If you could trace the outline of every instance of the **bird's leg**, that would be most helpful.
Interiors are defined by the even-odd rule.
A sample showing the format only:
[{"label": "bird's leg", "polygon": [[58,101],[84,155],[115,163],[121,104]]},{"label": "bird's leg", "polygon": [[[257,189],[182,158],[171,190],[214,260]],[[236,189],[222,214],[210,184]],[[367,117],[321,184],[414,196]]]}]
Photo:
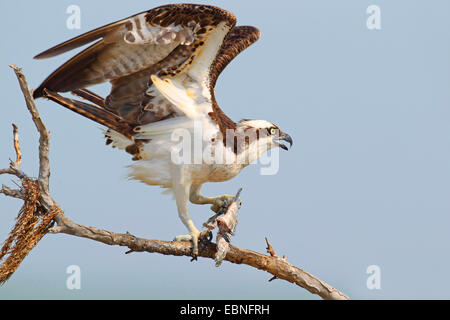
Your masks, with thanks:
[{"label": "bird's leg", "polygon": [[188,230],[190,234],[177,236],[174,239],[174,241],[192,241],[192,251],[194,259],[198,254],[198,240],[200,233],[189,216],[188,209],[189,187],[179,184],[173,188],[174,190],[179,217]]},{"label": "bird's leg", "polygon": [[212,204],[211,208],[214,212],[218,212],[220,210],[224,207],[228,205],[230,201],[234,199],[234,195],[223,195],[215,197],[207,197],[200,194],[201,187],[202,185],[200,184],[198,185],[192,185],[191,189],[190,190],[189,199],[191,203],[198,204]]}]

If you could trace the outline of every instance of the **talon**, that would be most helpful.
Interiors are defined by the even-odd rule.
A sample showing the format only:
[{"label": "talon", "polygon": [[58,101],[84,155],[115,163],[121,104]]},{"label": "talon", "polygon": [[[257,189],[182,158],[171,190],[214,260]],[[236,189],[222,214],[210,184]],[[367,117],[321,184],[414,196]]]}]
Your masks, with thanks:
[{"label": "talon", "polygon": [[206,229],[202,231],[199,236],[199,241],[200,241],[205,244],[210,243],[213,237],[213,235],[211,231],[212,230]]},{"label": "talon", "polygon": [[220,209],[220,207],[215,204],[211,206],[210,209],[214,212],[218,213]]},{"label": "talon", "polygon": [[173,241],[192,241],[192,237],[189,233],[188,235],[179,235],[174,237]]},{"label": "talon", "polygon": [[234,199],[236,197],[229,195],[224,195],[215,199],[215,203],[211,206],[211,210],[217,213],[224,212],[228,209],[229,205]]},{"label": "talon", "polygon": [[197,260],[198,252],[198,244],[200,233],[201,232],[195,231],[189,234],[185,235],[180,235],[175,237],[173,241],[190,241],[192,246],[192,254],[193,260]]}]

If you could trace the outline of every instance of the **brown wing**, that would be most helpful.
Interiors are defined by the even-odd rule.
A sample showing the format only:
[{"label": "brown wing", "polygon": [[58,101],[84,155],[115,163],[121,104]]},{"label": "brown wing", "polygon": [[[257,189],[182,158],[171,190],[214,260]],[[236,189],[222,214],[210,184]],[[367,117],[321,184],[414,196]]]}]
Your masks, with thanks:
[{"label": "brown wing", "polygon": [[171,116],[175,113],[169,101],[161,95],[159,91],[155,89],[150,78],[151,75],[156,74],[161,75],[169,70],[177,68],[184,63],[192,54],[193,44],[191,45],[180,45],[176,48],[165,58],[159,62],[147,68],[137,72],[111,81],[112,86],[111,91],[106,100],[106,105],[109,110],[119,115],[126,120],[141,124],[145,124],[163,119]]},{"label": "brown wing", "polygon": [[227,129],[235,129],[236,125],[219,107],[214,96],[214,88],[220,74],[225,68],[237,55],[259,39],[260,35],[260,31],[256,28],[251,26],[239,26],[233,28],[227,35],[219,52],[210,68],[209,83],[212,99],[212,111],[209,115],[218,125],[225,140]]},{"label": "brown wing", "polygon": [[154,112],[154,116],[167,116],[167,108],[152,110],[151,103],[156,106],[166,103],[161,96],[156,93],[152,95],[150,75],[154,74],[165,75],[177,72],[179,67],[192,57],[195,50],[207,36],[220,22],[225,21],[231,29],[235,23],[235,17],[230,13],[217,7],[201,5],[183,4],[162,6],[136,15],[94,30],[56,46],[36,56],[37,59],[52,57],[94,41],[100,40],[71,59],[49,76],[34,93],[35,98],[43,97],[44,88],[56,92],[63,92],[72,91],[110,80],[113,86],[110,96],[106,100],[107,107],[121,115],[135,117],[136,111],[132,107],[140,107],[137,113]]},{"label": "brown wing", "polygon": [[239,26],[233,28],[228,34],[222,46],[220,51],[211,67],[210,74],[210,87],[214,88],[217,80],[220,74],[231,61],[240,53],[248,47],[259,39],[260,35],[260,31],[256,27],[250,26]]},{"label": "brown wing", "polygon": [[[210,40],[209,34],[224,20],[229,26],[221,31],[227,33],[226,37],[218,43],[217,53],[207,66],[207,84],[211,91],[212,109],[209,115],[219,126],[222,131],[235,127],[235,123],[220,110],[214,98],[214,86],[219,75],[233,58],[259,38],[259,30],[253,27],[243,26],[233,28],[236,19],[230,12],[211,6],[195,5],[170,5],[159,7],[97,29],[56,46],[36,56],[37,59],[52,57],[96,40],[100,40],[64,64],[48,77],[34,93],[35,98],[43,96],[45,92],[63,92],[70,91],[97,104],[108,111],[106,120],[97,121],[95,114],[91,119],[106,125],[111,113],[133,126],[153,122],[172,116],[174,112],[169,101],[162,96],[150,80],[150,75],[166,76],[175,76],[185,68],[196,64],[195,56],[202,56],[201,47]],[[112,89],[106,101],[83,88],[106,81],[111,81]],[[64,106],[70,105],[71,101],[65,101]],[[86,110],[79,110],[81,114],[86,115]],[[69,108],[76,111],[77,106]],[[114,125],[112,129],[120,126]]]}]

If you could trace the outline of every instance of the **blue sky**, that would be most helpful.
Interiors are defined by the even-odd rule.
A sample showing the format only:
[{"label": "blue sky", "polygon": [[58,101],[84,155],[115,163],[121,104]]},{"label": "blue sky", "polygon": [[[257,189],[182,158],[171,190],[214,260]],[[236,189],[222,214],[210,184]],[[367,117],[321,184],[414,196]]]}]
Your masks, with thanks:
[{"label": "blue sky", "polygon": [[[278,254],[287,256],[289,262],[310,272],[353,298],[370,299],[448,298],[450,236],[448,231],[450,202],[450,128],[450,26],[448,1],[331,1],[233,1],[196,1],[216,5],[235,13],[240,25],[254,25],[262,31],[261,39],[232,62],[220,77],[216,89],[217,100],[224,111],[233,119],[252,118],[270,120],[294,138],[294,146],[290,152],[280,152],[280,171],[274,176],[263,176],[256,165],[247,168],[231,182],[204,185],[206,195],[234,194],[241,186],[243,203],[234,245],[264,253],[267,235]],[[10,281],[0,289],[0,299],[94,298],[107,299],[317,299],[303,289],[282,280],[268,282],[270,275],[247,266],[224,263],[217,269],[209,258],[191,264],[189,257],[170,257],[154,254],[136,253],[125,255],[125,249],[65,235],[47,235],[31,253]],[[158,188],[127,180],[125,166],[131,163],[130,155],[105,146],[100,126],[50,102],[39,99],[38,107],[51,135],[51,189],[53,196],[69,218],[79,223],[148,238],[168,240],[186,231],[178,218],[174,202]],[[17,1],[0,2],[4,30],[0,69],[2,89],[2,108],[0,126],[0,167],[6,167],[14,154],[11,142],[11,122],[19,126],[24,161],[22,169],[32,175],[37,175],[37,136],[9,63],[22,66],[32,87],[37,87],[46,76],[75,53],[70,53],[47,60],[32,60],[34,55],[56,44],[97,27],[168,2],[162,1]],[[22,202],[0,196],[0,239],[5,239]],[[366,7],[376,4],[381,10],[381,31],[366,28]],[[81,290],[67,290],[66,267],[77,264],[81,271]],[[66,27],[67,7],[73,4],[81,8],[81,30],[71,30]],[[381,271],[381,290],[368,290],[366,267],[377,264]],[[190,213],[198,226],[212,214],[206,206],[190,206]],[[0,177],[0,183],[11,184],[11,177]],[[103,86],[96,91],[106,96],[108,87]]]}]

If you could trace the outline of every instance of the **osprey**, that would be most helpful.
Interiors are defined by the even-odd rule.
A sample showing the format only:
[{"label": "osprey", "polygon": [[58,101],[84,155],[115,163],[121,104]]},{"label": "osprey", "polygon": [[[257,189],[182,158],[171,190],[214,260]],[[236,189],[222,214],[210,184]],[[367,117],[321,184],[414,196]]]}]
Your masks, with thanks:
[{"label": "osprey", "polygon": [[[237,18],[231,13],[213,6],[188,4],[175,4],[161,6],[104,26],[62,43],[36,56],[36,59],[50,58],[95,41],[92,45],[68,61],[51,74],[33,93],[34,98],[45,97],[109,128],[105,131],[106,143],[132,154],[134,162],[130,167],[130,178],[139,180],[149,185],[158,185],[173,191],[179,216],[190,234],[174,237],[178,241],[192,241],[192,253],[195,259],[198,253],[198,241],[200,234],[188,214],[188,201],[197,204],[211,204],[214,211],[218,210],[234,197],[227,195],[213,197],[203,196],[200,192],[203,183],[225,181],[233,178],[245,167],[271,148],[278,147],[288,150],[283,141],[292,145],[292,138],[272,123],[264,120],[242,120],[234,123],[219,107],[214,97],[214,88],[219,75],[233,58],[259,38],[260,33],[257,28],[249,26],[235,26]],[[85,88],[108,81],[112,84],[111,93],[105,99]],[[87,102],[70,99],[58,93],[70,92]],[[199,140],[202,145],[199,150],[195,143],[185,143],[187,136]]]}]

